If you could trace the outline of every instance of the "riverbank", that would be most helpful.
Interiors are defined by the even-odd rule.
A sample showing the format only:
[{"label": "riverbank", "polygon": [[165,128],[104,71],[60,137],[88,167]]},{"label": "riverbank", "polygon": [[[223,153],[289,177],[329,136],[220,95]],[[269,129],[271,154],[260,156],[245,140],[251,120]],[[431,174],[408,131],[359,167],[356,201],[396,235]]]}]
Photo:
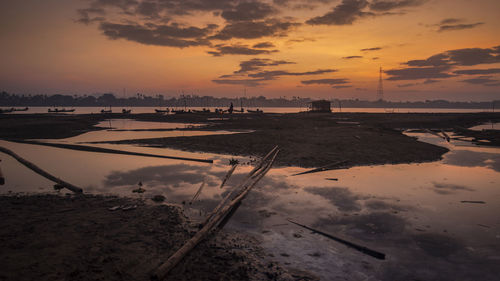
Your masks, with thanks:
[{"label": "riverbank", "polygon": [[[156,205],[146,204],[139,200],[105,196],[11,195],[13,196],[0,196],[0,239],[2,246],[0,253],[0,280],[148,280],[153,270],[179,248],[196,230],[183,215],[179,207],[160,204]],[[168,280],[311,280],[309,276],[291,275],[275,263],[266,259],[255,238],[236,232],[227,232],[223,230],[197,246],[170,274]],[[115,206],[130,206],[129,210],[123,208],[112,211]]]},{"label": "riverbank", "polygon": [[[1,116],[0,121],[0,138],[6,139],[49,138],[64,138],[99,129],[95,125],[102,120],[122,118],[153,122],[198,123],[206,126],[194,128],[183,128],[183,130],[245,130],[250,132],[225,135],[217,135],[140,139],[132,139],[104,142],[118,144],[131,144],[154,147],[165,147],[198,152],[206,152],[255,157],[262,156],[274,146],[279,144],[281,151],[276,164],[282,166],[318,167],[341,161],[347,161],[345,167],[361,165],[425,162],[439,160],[448,150],[442,147],[420,142],[401,133],[405,129],[430,129],[462,132],[464,128],[491,121],[498,122],[500,118],[500,113],[410,113],[406,114],[396,113],[344,113],[322,114],[299,113],[293,114],[245,114],[219,115],[211,114],[177,114],[173,115],[141,114],[124,115],[120,114],[59,115],[42,114]],[[474,132],[476,140],[484,138],[492,145],[498,145],[498,132]]]}]

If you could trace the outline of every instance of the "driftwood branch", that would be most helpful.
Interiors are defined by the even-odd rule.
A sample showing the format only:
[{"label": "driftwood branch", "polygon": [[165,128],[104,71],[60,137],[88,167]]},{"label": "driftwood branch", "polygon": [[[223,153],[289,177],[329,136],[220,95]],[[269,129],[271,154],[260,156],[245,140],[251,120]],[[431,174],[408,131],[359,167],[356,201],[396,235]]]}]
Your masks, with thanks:
[{"label": "driftwood branch", "polygon": [[54,176],[43,170],[34,164],[21,157],[12,151],[6,148],[0,146],[0,151],[11,156],[17,160],[19,162],[28,168],[32,170],[38,174],[54,182],[55,182],[76,193],[82,193],[83,191],[82,189],[78,187],[60,179]]},{"label": "driftwood branch", "polygon": [[303,172],[291,175],[294,176],[301,175],[319,172],[330,170],[337,168],[342,165],[346,164],[349,161],[343,160],[345,161],[340,161],[317,168]]},{"label": "driftwood branch", "polygon": [[[155,279],[160,280],[164,279],[170,270],[176,265],[203,239],[224,220],[234,207],[241,203],[241,202],[251,189],[269,170],[274,162],[275,159],[278,152],[277,147],[271,151],[275,153],[270,161],[262,168],[263,161],[259,164],[259,168],[251,172],[247,178],[250,178],[253,174],[257,174],[253,181],[247,185],[245,184],[246,180],[241,184],[245,187],[241,193],[229,203],[223,207],[210,218],[200,231],[199,231],[168,259],[165,263],[161,264],[153,274],[152,278]],[[269,153],[266,157],[270,157]]]},{"label": "driftwood branch", "polygon": [[220,186],[220,188],[221,190],[227,181],[231,176],[235,170],[238,164],[233,164],[231,168],[227,173],[222,182]]}]

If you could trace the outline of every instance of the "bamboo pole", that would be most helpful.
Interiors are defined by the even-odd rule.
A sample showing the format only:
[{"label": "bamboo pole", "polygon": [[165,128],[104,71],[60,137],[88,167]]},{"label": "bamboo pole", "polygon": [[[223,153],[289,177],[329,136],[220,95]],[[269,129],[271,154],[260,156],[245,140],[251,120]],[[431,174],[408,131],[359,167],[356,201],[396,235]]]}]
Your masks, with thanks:
[{"label": "bamboo pole", "polygon": [[299,223],[293,221],[289,219],[286,219],[290,222],[296,225],[300,226],[313,232],[313,233],[317,233],[333,240],[343,244],[347,246],[357,250],[363,253],[371,256],[378,259],[384,260],[385,258],[385,254],[354,243],[340,238],[324,232],[315,229]]},{"label": "bamboo pole", "polygon": [[18,155],[12,151],[6,148],[0,146],[0,151],[11,156],[17,160],[19,162],[36,173],[50,180],[59,184],[72,191],[76,193],[82,193],[83,191],[82,189],[78,187],[60,179],[54,176],[43,170],[34,164],[26,160]]},{"label": "bamboo pole", "polygon": [[232,189],[232,191],[217,205],[211,213],[209,213],[202,225],[204,225],[210,220],[212,216],[222,208],[226,203],[238,190],[242,188],[253,175],[261,168],[263,164],[271,155],[274,152],[278,149],[278,146],[275,146],[269,153],[262,158],[259,162],[251,171],[239,185]]},{"label": "bamboo pole", "polygon": [[206,180],[205,178],[197,191],[189,203],[191,205],[198,197],[201,193],[206,181]]},{"label": "bamboo pole", "polygon": [[231,168],[227,173],[222,182],[220,186],[220,188],[221,190],[227,181],[231,176],[235,170],[238,164],[233,164]]},{"label": "bamboo pole", "polygon": [[253,183],[249,186],[240,194],[228,204],[224,206],[221,210],[214,215],[212,219],[208,221],[208,223],[204,225],[202,229],[199,231],[168,259],[167,261],[160,265],[157,269],[153,274],[152,279],[163,280],[171,269],[181,261],[202,239],[209,234],[211,230],[215,228],[219,223],[231,210],[234,206],[241,202],[241,201],[248,193],[255,184],[267,173],[274,162],[276,156],[278,152],[275,148],[273,151],[276,151],[271,161],[267,164]]},{"label": "bamboo pole", "polygon": [[138,156],[151,157],[171,159],[180,160],[200,162],[207,163],[213,163],[213,160],[202,159],[182,157],[171,156],[167,156],[154,154],[134,152],[120,150],[97,147],[91,146],[70,144],[56,143],[50,143],[34,141],[20,140],[13,140],[11,141],[22,143],[47,146],[60,148],[91,152],[105,153]]}]

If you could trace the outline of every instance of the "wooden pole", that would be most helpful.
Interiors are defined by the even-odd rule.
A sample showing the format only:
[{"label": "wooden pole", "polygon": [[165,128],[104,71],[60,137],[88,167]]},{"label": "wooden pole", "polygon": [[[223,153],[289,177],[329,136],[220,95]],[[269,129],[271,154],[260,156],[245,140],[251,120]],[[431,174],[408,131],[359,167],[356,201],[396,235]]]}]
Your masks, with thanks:
[{"label": "wooden pole", "polygon": [[159,155],[153,154],[134,152],[119,150],[98,147],[81,145],[70,144],[56,143],[48,143],[35,141],[19,140],[11,140],[15,142],[30,144],[47,146],[60,148],[92,152],[118,154],[151,157],[171,159],[200,162],[207,163],[213,163],[213,160],[191,158]]},{"label": "wooden pole", "polygon": [[341,243],[347,246],[357,250],[365,254],[369,255],[378,259],[384,260],[385,258],[385,254],[368,248],[351,242],[334,236],[330,234],[323,232],[307,226],[293,221],[289,219],[286,219],[290,222],[294,224],[302,227],[306,229],[310,230],[314,233],[317,233],[324,236]]},{"label": "wooden pole", "polygon": [[2,172],[2,171],[0,166],[0,185],[4,185],[5,183],[5,179]]},{"label": "wooden pole", "polygon": [[[276,151],[271,161],[267,164],[253,183],[249,186],[240,194],[228,204],[215,214],[212,219],[208,221],[208,223],[189,240],[165,262],[159,266],[157,270],[153,274],[152,278],[158,280],[163,280],[171,269],[176,265],[205,237],[209,234],[211,230],[215,228],[224,217],[230,212],[232,208],[240,202],[248,193],[253,186],[267,173],[274,162],[276,156],[279,151]],[[274,152],[277,149],[273,149]]]},{"label": "wooden pole", "polygon": [[227,173],[222,182],[220,186],[220,188],[221,190],[227,181],[231,176],[235,170],[238,164],[233,164],[231,168]]},{"label": "wooden pole", "polygon": [[11,156],[17,160],[19,162],[28,168],[32,170],[38,174],[50,180],[59,184],[72,191],[76,193],[82,193],[83,191],[82,189],[78,187],[60,179],[54,176],[43,170],[34,164],[26,160],[18,155],[12,151],[6,148],[0,146],[0,152],[2,152]]}]

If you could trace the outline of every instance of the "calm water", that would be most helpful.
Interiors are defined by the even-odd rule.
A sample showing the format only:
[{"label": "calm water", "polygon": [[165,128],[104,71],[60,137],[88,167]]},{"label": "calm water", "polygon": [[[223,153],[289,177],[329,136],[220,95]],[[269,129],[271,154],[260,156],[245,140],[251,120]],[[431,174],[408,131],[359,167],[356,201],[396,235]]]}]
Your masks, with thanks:
[{"label": "calm water", "polygon": [[[461,109],[439,108],[344,108],[340,109],[336,107],[332,107],[333,112],[357,112],[380,113],[407,113],[411,112],[418,113],[457,113],[480,112],[490,112],[492,109]],[[261,107],[262,110],[267,113],[294,113],[307,110],[307,107]],[[64,113],[67,114],[83,114],[100,113],[103,107],[73,107],[76,111],[72,113]],[[19,112],[7,113],[10,114],[47,113],[50,107],[30,107],[28,111],[24,112]],[[128,109],[132,109],[132,114],[137,113],[154,113],[155,107],[127,107]],[[121,113],[122,107],[111,108],[114,113]],[[189,109],[201,110],[201,107],[190,107]],[[213,113],[216,107],[209,107]],[[256,107],[249,107],[245,109],[256,109]],[[68,109],[71,107],[65,107]],[[182,107],[177,109],[183,109]]]},{"label": "calm water", "polygon": [[[364,166],[298,176],[290,175],[306,170],[298,167],[273,168],[250,194],[226,227],[245,231],[259,237],[271,260],[277,260],[287,267],[311,271],[325,280],[498,280],[500,258],[500,149],[474,146],[462,141],[447,143],[433,135],[411,133],[422,141],[444,146],[450,149],[441,161],[419,164]],[[192,219],[200,219],[219,202],[230,187],[236,185],[252,167],[243,165],[239,167],[224,189],[218,189],[221,179],[229,168],[228,163],[231,156],[206,153],[193,153],[169,149],[149,148],[127,145],[100,145],[111,148],[166,155],[213,159],[215,164],[76,151],[0,141],[0,145],[7,147],[50,172],[82,188],[89,193],[150,197],[159,194],[164,195],[169,203],[178,204],[190,200],[202,182],[206,183],[199,200],[184,209]],[[8,156],[1,154],[1,166],[7,181],[6,185],[0,187],[0,192],[43,192],[54,193],[51,182],[33,173]],[[385,261],[377,260],[289,223],[288,218],[388,254]],[[182,128],[185,124],[145,124],[141,122],[111,120],[112,128],[131,129],[148,127],[169,129]],[[104,130],[62,140],[66,142],[98,141],[118,137],[121,132]],[[131,192],[141,181],[146,192],[140,196]],[[134,131],[134,137],[149,136],[149,132]],[[484,201],[485,204],[460,203],[464,201]],[[174,130],[160,133],[191,133]],[[238,158],[244,163],[250,159]]]}]

